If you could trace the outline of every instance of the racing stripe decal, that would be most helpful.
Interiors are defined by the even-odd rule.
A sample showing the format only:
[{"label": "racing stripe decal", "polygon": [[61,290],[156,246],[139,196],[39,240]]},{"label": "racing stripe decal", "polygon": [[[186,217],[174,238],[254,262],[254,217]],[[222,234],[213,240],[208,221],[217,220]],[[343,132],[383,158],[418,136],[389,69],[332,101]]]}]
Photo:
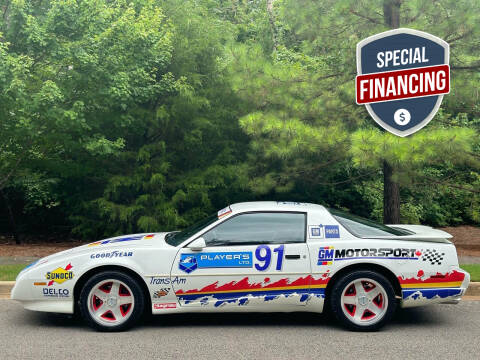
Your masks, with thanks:
[{"label": "racing stripe decal", "polygon": [[300,302],[307,301],[312,295],[324,298],[325,288],[330,279],[327,274],[318,280],[309,275],[308,276],[299,278],[291,282],[287,277],[269,284],[270,278],[265,278],[264,282],[254,283],[250,283],[248,276],[238,281],[233,281],[219,286],[218,281],[208,285],[200,289],[182,290],[176,291],[176,295],[187,304],[194,300],[211,297],[220,300],[214,306],[218,306],[226,302],[234,302],[239,301],[239,305],[244,305],[247,301],[247,297],[264,297],[264,301],[271,301],[282,295],[287,297],[294,294],[301,295]]}]

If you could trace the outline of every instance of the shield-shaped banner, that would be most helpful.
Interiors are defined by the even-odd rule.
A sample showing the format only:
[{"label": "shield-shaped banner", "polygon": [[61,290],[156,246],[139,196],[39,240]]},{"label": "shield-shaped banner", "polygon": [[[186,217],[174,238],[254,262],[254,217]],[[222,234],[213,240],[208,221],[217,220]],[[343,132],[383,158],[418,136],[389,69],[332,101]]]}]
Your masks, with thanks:
[{"label": "shield-shaped banner", "polygon": [[357,44],[357,61],[356,96],[357,104],[365,105],[369,113],[378,124],[391,133],[402,137],[407,136],[421,129],[434,117],[440,106],[444,95],[450,92],[449,47],[447,42],[430,34],[415,30],[402,28],[384,32],[367,38]]}]

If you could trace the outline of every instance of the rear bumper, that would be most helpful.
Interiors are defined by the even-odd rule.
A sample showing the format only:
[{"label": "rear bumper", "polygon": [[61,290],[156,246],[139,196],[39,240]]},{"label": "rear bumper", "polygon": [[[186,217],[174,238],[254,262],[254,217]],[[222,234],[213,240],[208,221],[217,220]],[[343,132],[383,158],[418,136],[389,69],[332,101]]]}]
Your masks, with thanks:
[{"label": "rear bumper", "polygon": [[446,275],[455,273],[458,279],[463,279],[458,281],[454,286],[451,282],[438,282],[438,286],[432,286],[431,282],[428,286],[419,282],[419,286],[414,288],[402,288],[402,296],[401,307],[406,308],[438,303],[451,304],[456,304],[460,302],[461,298],[465,293],[470,283],[470,274],[459,267],[452,267],[451,271]]}]

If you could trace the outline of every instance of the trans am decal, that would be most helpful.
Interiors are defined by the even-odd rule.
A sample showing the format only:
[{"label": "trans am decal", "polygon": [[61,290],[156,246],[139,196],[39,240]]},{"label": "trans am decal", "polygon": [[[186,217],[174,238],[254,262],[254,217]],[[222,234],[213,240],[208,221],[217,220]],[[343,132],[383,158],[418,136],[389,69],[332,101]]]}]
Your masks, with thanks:
[{"label": "trans am decal", "polygon": [[208,252],[210,253],[186,254],[181,254],[179,265],[179,269],[187,273],[191,272],[198,268],[247,268],[252,267],[252,252]]},{"label": "trans am decal", "polygon": [[149,239],[153,238],[156,234],[151,234],[149,235],[138,235],[125,237],[113,239],[99,241],[88,244],[89,247],[94,246],[109,244],[121,242],[132,241],[145,239]]},{"label": "trans am decal", "polygon": [[415,277],[410,278],[398,277],[402,290],[402,296],[404,300],[409,299],[415,300],[425,298],[423,299],[444,298],[456,295],[460,295],[461,291],[460,287],[466,275],[455,270],[445,274],[438,273],[423,280],[424,273],[421,269]]},{"label": "trans am decal", "polygon": [[61,284],[73,278],[74,276],[73,272],[71,270],[72,266],[70,263],[64,268],[59,267],[52,271],[48,272],[45,276],[48,281],[49,279],[48,286],[50,286],[54,284],[54,283]]},{"label": "trans am decal", "polygon": [[325,294],[325,289],[329,280],[328,274],[324,274],[321,278],[316,279],[309,275],[305,277],[301,277],[290,282],[288,278],[281,279],[274,282],[270,282],[270,278],[265,278],[263,282],[255,283],[250,283],[249,278],[245,277],[239,281],[234,281],[221,285],[217,281],[200,289],[182,290],[175,291],[175,293],[179,299],[187,304],[193,301],[198,300],[203,303],[207,303],[212,298],[216,300],[214,306],[217,307],[229,303],[238,303],[238,305],[244,305],[248,304],[248,299],[252,297],[263,297],[264,301],[272,301],[283,295],[287,297],[295,294],[300,295],[300,302],[304,302],[308,300],[313,296],[324,298]]}]

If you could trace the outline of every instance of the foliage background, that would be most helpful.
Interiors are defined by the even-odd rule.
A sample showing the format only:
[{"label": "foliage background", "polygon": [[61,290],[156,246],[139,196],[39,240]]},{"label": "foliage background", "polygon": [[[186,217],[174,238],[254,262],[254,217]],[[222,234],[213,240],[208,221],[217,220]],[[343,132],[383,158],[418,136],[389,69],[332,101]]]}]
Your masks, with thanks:
[{"label": "foliage background", "polygon": [[[392,181],[399,185],[401,222],[437,225],[480,224],[480,110],[479,99],[480,65],[480,4],[474,0],[375,0],[371,1],[331,0],[114,0],[0,0],[0,232],[14,234],[18,239],[29,234],[57,234],[61,238],[93,239],[127,233],[179,229],[232,202],[267,199],[305,201],[343,208],[373,219],[383,221],[383,162],[387,161],[393,168]],[[366,37],[390,28],[396,11],[398,25],[426,31],[444,39],[451,44],[452,89],[433,121],[420,132],[405,139],[393,136],[376,127],[364,108],[354,103],[355,43]]]}]

